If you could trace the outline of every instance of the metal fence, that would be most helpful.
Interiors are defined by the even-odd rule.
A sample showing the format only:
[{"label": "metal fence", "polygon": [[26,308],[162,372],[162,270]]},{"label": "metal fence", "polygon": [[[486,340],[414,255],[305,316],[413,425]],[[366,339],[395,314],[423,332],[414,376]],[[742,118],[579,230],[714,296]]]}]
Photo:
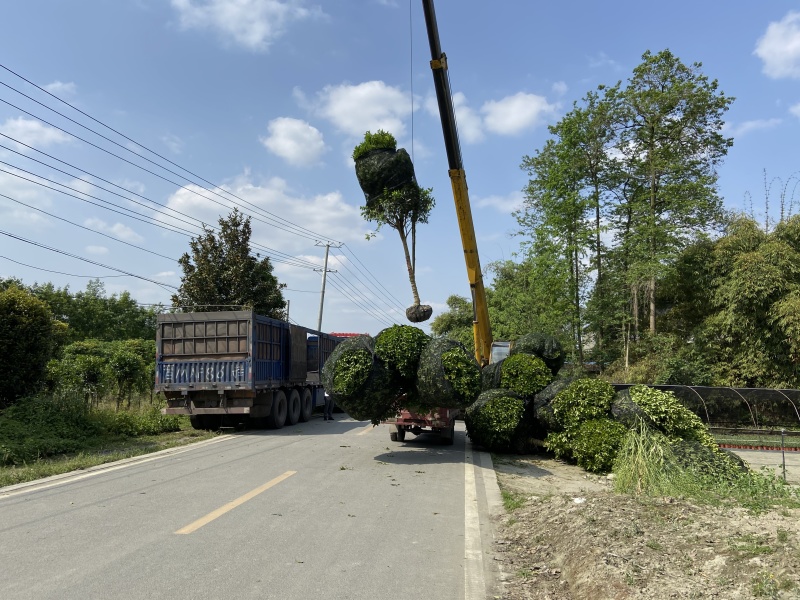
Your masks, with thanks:
[{"label": "metal fence", "polygon": [[[696,414],[710,427],[789,430],[800,430],[800,390],[784,389],[746,388],[670,385],[652,385],[656,389],[672,392],[684,405]],[[616,390],[628,388],[631,384],[615,384]]]}]

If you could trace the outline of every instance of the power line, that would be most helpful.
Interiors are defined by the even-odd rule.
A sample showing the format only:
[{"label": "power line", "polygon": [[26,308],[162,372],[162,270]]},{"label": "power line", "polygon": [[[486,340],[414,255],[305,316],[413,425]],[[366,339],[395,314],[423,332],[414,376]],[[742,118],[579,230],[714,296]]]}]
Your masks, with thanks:
[{"label": "power line", "polygon": [[55,248],[39,243],[5,231],[0,230],[0,234],[5,235],[14,239],[54,252],[73,258],[98,266],[105,268],[139,279],[155,284],[165,289],[170,288],[178,291],[178,287],[170,284],[165,284],[149,278],[142,276],[114,267],[95,261]]},{"label": "power line", "polygon": [[[41,91],[127,140],[139,147],[184,171],[217,189],[222,189],[227,194],[265,214],[269,215],[297,231],[291,232],[304,237],[330,239],[324,236],[276,215],[249,202],[216,184],[207,180],[143,145],[91,116],[13,71],[4,65],[0,65],[4,69],[35,87]],[[162,169],[212,193],[225,200],[231,201],[218,193],[195,182],[183,175],[165,167],[73,119],[37,100],[8,84],[0,81],[0,85],[4,86],[24,97],[111,143]],[[135,164],[56,126],[30,113],[23,111],[27,114],[72,136],[79,139],[132,164]],[[176,185],[188,190],[185,186],[172,182]],[[139,165],[134,165],[140,168],[148,171]],[[4,103],[15,106],[1,99]],[[281,229],[289,230],[273,225]]]},{"label": "power line", "polygon": [[79,275],[57,271],[34,266],[14,260],[5,256],[0,255],[0,258],[4,259],[22,266],[38,270],[67,276],[80,278],[99,279],[110,278],[125,277],[128,275],[109,275],[99,276]]}]

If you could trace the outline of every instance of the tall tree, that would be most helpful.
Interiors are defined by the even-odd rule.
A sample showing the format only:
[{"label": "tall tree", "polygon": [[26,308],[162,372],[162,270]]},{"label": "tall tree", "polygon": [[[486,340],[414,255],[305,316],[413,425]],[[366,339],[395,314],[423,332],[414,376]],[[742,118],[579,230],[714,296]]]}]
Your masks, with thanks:
[{"label": "tall tree", "polygon": [[638,252],[633,271],[645,287],[649,309],[649,329],[652,334],[656,329],[656,283],[679,253],[701,232],[720,221],[722,202],[716,191],[717,169],[734,140],[722,136],[723,116],[733,100],[720,91],[716,80],[710,81],[701,72],[701,62],[686,66],[667,49],[655,54],[646,51],[621,94],[622,110],[617,148],[638,184],[627,210],[633,221],[629,240]]},{"label": "tall tree", "polygon": [[284,318],[286,304],[281,291],[285,285],[279,283],[273,272],[273,267],[268,257],[251,254],[250,241],[252,233],[249,217],[245,217],[235,208],[227,218],[220,217],[218,232],[204,225],[204,233],[190,241],[191,255],[187,252],[178,260],[184,273],[178,292],[171,297],[173,305],[189,311],[228,309],[243,307],[252,308],[256,313],[276,318]]}]

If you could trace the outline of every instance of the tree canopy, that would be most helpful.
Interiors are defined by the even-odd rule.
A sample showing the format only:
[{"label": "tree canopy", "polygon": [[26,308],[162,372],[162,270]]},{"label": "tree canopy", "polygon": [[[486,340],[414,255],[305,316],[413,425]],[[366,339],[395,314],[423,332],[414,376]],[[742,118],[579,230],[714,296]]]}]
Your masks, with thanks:
[{"label": "tree canopy", "polygon": [[284,318],[286,304],[281,291],[285,285],[279,283],[273,272],[273,266],[268,257],[251,254],[250,240],[252,235],[250,220],[236,209],[227,217],[220,217],[218,231],[204,225],[204,233],[190,241],[191,254],[186,253],[178,260],[184,273],[178,292],[171,297],[173,306],[192,312],[210,310],[232,310],[246,307],[253,309],[256,313],[275,318]]}]

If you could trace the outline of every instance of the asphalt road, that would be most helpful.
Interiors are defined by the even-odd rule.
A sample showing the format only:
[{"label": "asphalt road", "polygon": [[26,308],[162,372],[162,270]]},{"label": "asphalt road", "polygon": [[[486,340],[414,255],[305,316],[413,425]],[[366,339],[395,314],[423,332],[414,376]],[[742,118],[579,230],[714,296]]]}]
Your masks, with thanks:
[{"label": "asphalt road", "polygon": [[409,436],[404,444],[389,441],[389,426],[373,427],[341,417],[331,424],[316,416],[308,423],[275,431],[241,433],[93,469],[0,490],[0,596],[5,600],[44,599],[224,599],[228,598],[323,599],[386,599],[409,595],[440,599],[484,599],[495,585],[492,561],[482,550],[491,548],[490,514],[501,509],[489,455],[472,451],[459,421],[454,446],[442,446],[434,435]]}]

